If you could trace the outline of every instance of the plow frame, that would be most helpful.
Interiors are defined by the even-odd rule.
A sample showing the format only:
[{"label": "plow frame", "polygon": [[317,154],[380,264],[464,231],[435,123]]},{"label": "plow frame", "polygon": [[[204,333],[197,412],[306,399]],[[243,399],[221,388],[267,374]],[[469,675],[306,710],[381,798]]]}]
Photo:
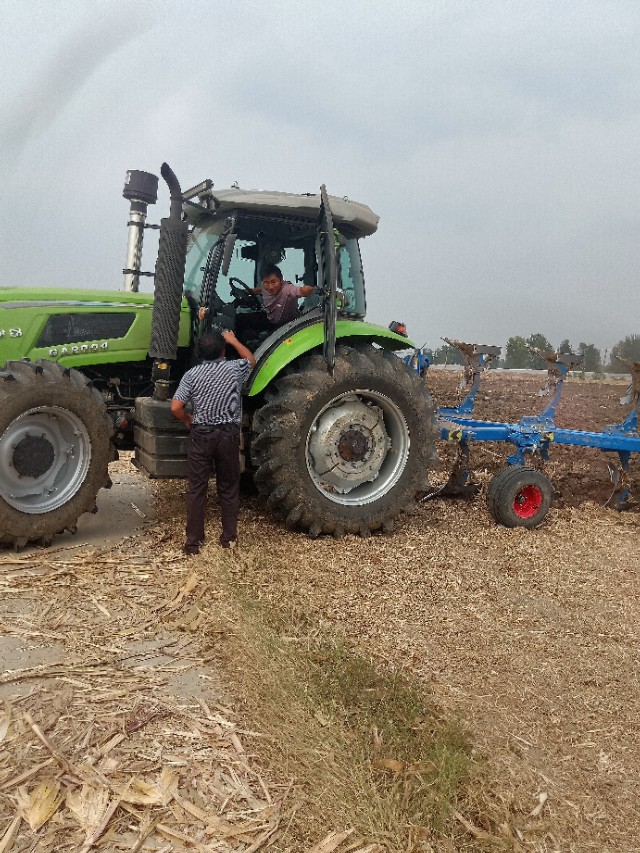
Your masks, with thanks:
[{"label": "plow frame", "polygon": [[[483,373],[500,352],[500,348],[475,345],[444,338],[446,342],[458,348],[464,355],[464,377],[470,390],[457,407],[442,407],[436,411],[441,440],[458,443],[458,455],[447,483],[425,496],[424,500],[439,494],[478,494],[481,486],[471,483],[470,446],[471,442],[502,442],[512,444],[516,450],[507,459],[508,466],[534,472],[548,458],[551,444],[595,448],[607,453],[618,453],[618,465],[608,462],[610,476],[614,485],[614,492],[609,500],[618,511],[629,508],[634,502],[629,483],[629,465],[632,453],[640,452],[640,435],[638,431],[638,410],[640,403],[640,362],[623,362],[631,369],[632,381],[628,395],[620,402],[633,402],[633,408],[621,423],[606,426],[601,432],[558,428],[555,424],[556,409],[562,395],[565,381],[570,370],[580,363],[581,357],[575,354],[537,353],[546,359],[548,374],[547,384],[541,395],[552,395],[544,409],[537,415],[523,417],[520,421],[511,423],[476,419],[472,416]],[[541,517],[527,518],[524,526],[533,527],[542,522],[547,509]],[[542,460],[536,465],[531,463],[536,459]]]}]

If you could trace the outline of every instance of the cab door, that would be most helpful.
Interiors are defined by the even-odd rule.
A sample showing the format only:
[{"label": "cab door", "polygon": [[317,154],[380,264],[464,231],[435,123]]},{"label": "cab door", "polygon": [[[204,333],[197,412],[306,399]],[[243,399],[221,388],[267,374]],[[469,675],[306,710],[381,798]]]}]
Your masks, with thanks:
[{"label": "cab door", "polygon": [[332,213],[325,184],[320,187],[321,202],[318,225],[319,255],[319,265],[320,279],[323,289],[322,305],[324,318],[323,355],[327,365],[328,371],[332,376],[335,364],[337,307],[337,277],[336,246]]}]

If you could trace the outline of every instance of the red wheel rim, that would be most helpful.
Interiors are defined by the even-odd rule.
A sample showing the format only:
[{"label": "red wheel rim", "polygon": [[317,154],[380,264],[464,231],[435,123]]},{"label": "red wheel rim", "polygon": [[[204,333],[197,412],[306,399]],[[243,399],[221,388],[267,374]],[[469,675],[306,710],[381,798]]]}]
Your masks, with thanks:
[{"label": "red wheel rim", "polygon": [[514,496],[513,509],[516,516],[523,519],[527,519],[536,515],[539,511],[543,502],[543,495],[541,489],[533,485],[529,485],[524,487]]}]

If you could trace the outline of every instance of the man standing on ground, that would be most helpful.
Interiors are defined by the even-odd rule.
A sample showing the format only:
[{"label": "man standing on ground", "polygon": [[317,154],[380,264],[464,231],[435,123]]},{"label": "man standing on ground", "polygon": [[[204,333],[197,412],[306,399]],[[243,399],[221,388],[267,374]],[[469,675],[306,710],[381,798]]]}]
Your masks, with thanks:
[{"label": "man standing on ground", "polygon": [[[237,541],[240,479],[240,454],[241,388],[255,362],[253,354],[236,339],[234,332],[214,330],[203,335],[199,344],[199,351],[203,361],[185,373],[171,402],[171,413],[190,429],[188,452],[188,491],[185,554],[197,555],[204,540],[204,521],[209,477],[215,471],[222,525],[220,543],[223,548],[234,548]],[[227,361],[224,356],[226,343],[232,346],[241,357]],[[185,405],[190,401],[192,405],[193,415],[185,413]]]}]

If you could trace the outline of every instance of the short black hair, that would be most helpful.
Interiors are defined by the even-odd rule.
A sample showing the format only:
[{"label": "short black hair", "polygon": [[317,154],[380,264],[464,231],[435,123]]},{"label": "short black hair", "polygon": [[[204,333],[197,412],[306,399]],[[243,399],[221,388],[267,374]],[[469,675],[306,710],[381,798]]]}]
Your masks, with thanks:
[{"label": "short black hair", "polygon": [[283,275],[279,267],[272,263],[268,263],[262,267],[261,276],[261,281],[275,274],[278,278],[283,279]]},{"label": "short black hair", "polygon": [[199,342],[199,351],[200,357],[204,360],[213,360],[222,357],[225,351],[226,343],[220,331],[216,330],[204,333]]}]

